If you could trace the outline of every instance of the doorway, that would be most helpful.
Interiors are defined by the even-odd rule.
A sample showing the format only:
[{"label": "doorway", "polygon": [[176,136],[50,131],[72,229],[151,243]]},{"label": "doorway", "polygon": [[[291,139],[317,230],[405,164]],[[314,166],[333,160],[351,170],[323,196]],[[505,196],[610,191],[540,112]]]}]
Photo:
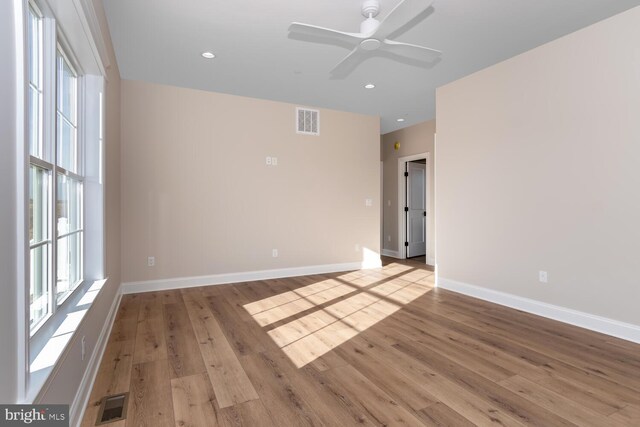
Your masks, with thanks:
[{"label": "doorway", "polygon": [[406,258],[412,258],[423,257],[426,263],[426,217],[427,213],[426,208],[426,158],[405,163],[405,227],[405,254]]},{"label": "doorway", "polygon": [[430,232],[430,212],[429,175],[430,171],[429,152],[416,155],[409,156],[398,159],[398,204],[399,208],[398,217],[399,234],[398,253],[402,259],[411,259],[428,264],[431,259],[429,244]]}]

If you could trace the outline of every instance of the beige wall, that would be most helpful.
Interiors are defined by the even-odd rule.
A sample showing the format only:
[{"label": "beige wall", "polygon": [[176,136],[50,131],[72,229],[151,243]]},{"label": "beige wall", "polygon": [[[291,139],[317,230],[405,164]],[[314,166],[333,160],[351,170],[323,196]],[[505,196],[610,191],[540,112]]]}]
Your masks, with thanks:
[{"label": "beige wall", "polygon": [[[439,276],[446,278],[639,325],[640,229],[640,189],[640,8],[636,8],[441,88],[437,92],[438,147],[437,154],[437,247]],[[538,283],[538,270],[548,270],[549,284]]]},{"label": "beige wall", "polygon": [[[124,282],[230,273],[362,261],[363,247],[379,252],[379,118],[321,109],[321,133],[319,137],[299,135],[295,131],[295,105],[133,81],[122,81],[122,273]],[[278,166],[265,166],[266,156],[278,157]],[[147,256],[155,256],[156,267],[147,267]],[[365,207],[365,198],[373,198],[373,206]],[[271,257],[274,248],[279,250],[279,258]]]},{"label": "beige wall", "polygon": [[[398,195],[398,158],[429,152],[430,160],[428,182],[431,202],[427,209],[430,233],[427,237],[428,250],[430,257],[434,257],[435,241],[434,236],[435,224],[434,220],[435,216],[434,201],[434,169],[433,165],[434,157],[434,142],[436,123],[435,119],[383,135],[381,139],[381,157],[383,164],[383,248],[392,251],[398,251],[399,234],[398,230],[399,206],[404,203],[404,194]],[[400,148],[395,151],[394,146],[396,141],[400,143]]]}]

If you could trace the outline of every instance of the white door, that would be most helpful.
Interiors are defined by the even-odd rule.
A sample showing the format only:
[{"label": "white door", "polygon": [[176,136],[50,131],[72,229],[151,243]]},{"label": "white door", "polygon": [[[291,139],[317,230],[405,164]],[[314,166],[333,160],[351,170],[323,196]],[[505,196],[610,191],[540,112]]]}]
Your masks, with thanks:
[{"label": "white door", "polygon": [[426,164],[422,163],[407,162],[407,191],[406,198],[407,202],[406,217],[407,257],[412,257],[421,256],[426,254],[426,206],[425,193]]}]

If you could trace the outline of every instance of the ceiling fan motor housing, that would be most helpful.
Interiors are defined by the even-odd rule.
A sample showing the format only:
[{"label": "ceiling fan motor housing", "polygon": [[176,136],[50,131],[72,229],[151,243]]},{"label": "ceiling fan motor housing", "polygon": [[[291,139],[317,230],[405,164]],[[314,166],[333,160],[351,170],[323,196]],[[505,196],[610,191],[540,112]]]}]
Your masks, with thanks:
[{"label": "ceiling fan motor housing", "polygon": [[362,9],[362,15],[367,18],[371,18],[377,16],[380,10],[380,5],[379,0],[366,0],[363,2]]}]

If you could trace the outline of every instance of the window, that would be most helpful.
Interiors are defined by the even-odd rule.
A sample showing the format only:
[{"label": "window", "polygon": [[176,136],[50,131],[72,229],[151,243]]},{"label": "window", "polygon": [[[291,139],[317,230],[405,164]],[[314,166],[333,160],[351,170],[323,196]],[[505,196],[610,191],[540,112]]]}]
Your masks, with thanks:
[{"label": "window", "polygon": [[28,93],[28,140],[30,158],[29,175],[29,241],[30,251],[29,291],[30,330],[32,335],[38,330],[83,280],[83,261],[84,241],[83,218],[83,176],[82,145],[78,135],[78,74],[63,46],[55,44],[55,26],[52,20],[46,21],[35,4],[29,4],[27,17]]},{"label": "window", "polygon": [[57,134],[56,143],[57,162],[56,215],[56,268],[56,300],[59,305],[70,292],[74,290],[82,279],[82,254],[83,240],[82,217],[82,193],[83,181],[80,173],[81,165],[79,153],[77,133],[77,75],[61,48],[58,48],[56,59],[57,86],[56,121]]},{"label": "window", "polygon": [[31,5],[28,11],[28,83],[28,140],[30,157],[29,178],[29,224],[30,268],[30,329],[34,329],[52,312],[51,301],[51,259],[52,255],[51,224],[51,202],[52,186],[51,179],[53,167],[48,156],[44,141],[43,88],[43,16]]}]

